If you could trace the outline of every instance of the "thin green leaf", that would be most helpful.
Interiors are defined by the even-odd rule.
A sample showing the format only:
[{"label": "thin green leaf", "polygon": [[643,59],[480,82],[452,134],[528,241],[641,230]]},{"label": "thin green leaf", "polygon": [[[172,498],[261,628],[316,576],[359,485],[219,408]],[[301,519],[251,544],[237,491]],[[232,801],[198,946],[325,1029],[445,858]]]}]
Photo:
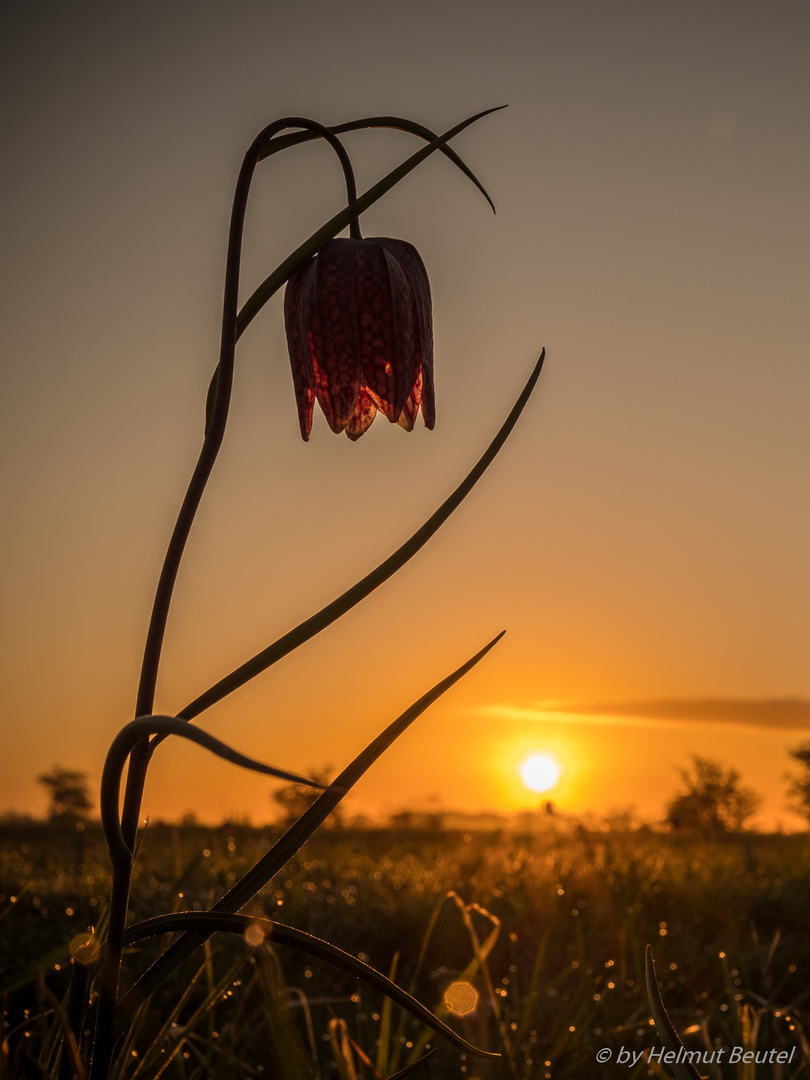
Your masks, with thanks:
[{"label": "thin green leaf", "polygon": [[[330,131],[337,135],[350,131],[373,128],[380,128],[400,130],[417,136],[428,142],[437,138],[437,134],[424,126],[404,118],[393,116],[377,116],[343,123],[339,125],[329,127]],[[318,138],[317,133],[297,132],[289,134],[276,136],[270,141],[265,152],[260,155],[261,160],[281,150]],[[439,149],[470,179],[484,196],[495,213],[495,207],[493,201],[478,179],[457,153],[448,146],[444,146]]]},{"label": "thin green leaf", "polygon": [[515,425],[533,390],[542,368],[545,354],[544,348],[531,376],[501,428],[482,456],[462,482],[416,533],[382,563],[339,597],[219,681],[179,711],[178,716],[188,720],[194,718],[265,670],[313,637],[350,610],[395,573],[420,550],[450,516],[472,489],[499,452]]},{"label": "thin green leaf", "polygon": [[[214,905],[214,912],[236,912],[250,901],[293,856],[368,769],[410,724],[479,662],[503,636],[503,631],[474,656],[415,702],[365,748],[248,873]],[[202,931],[187,933],[170,945],[144,974],[121,1002],[119,1016],[130,1017],[139,1006],[185,958],[207,939],[207,933]]]},{"label": "thin green leaf", "polygon": [[305,932],[273,921],[229,912],[181,912],[155,917],[130,928],[125,935],[124,942],[128,944],[156,934],[180,931],[200,931],[209,935],[218,931],[243,934],[256,925],[274,942],[285,945],[327,962],[359,979],[369,986],[383,993],[423,1023],[464,1051],[480,1057],[497,1058],[499,1054],[480,1050],[467,1042],[409,994],[371,966],[331,944]]},{"label": "thin green leaf", "polygon": [[[391,1029],[392,1003],[390,999],[386,998],[380,1011],[380,1018],[378,1031],[377,1044],[378,1049],[375,1067],[380,1076],[387,1070],[390,1047]],[[394,953],[389,972],[389,979],[393,982],[395,978],[400,955],[398,951]]]},{"label": "thin green leaf", "polygon": [[132,750],[138,743],[152,735],[175,735],[194,742],[227,761],[243,768],[322,790],[324,785],[294,773],[264,764],[242,754],[203,730],[175,717],[153,715],[135,719],[123,727],[111,744],[106,758],[101,780],[101,814],[103,827],[113,862],[119,859],[127,863],[131,858],[131,852],[124,838],[120,823],[119,812],[120,787],[124,768]]},{"label": "thin green leaf", "polygon": [[271,296],[284,284],[292,273],[317,251],[324,242],[333,238],[361,213],[371,206],[431,154],[440,149],[453,137],[482,117],[503,107],[503,106],[483,111],[458,124],[442,135],[437,137],[389,173],[385,177],[332,218],[280,264],[253,293],[243,306],[237,318],[236,336],[237,340]]},{"label": "thin green leaf", "polygon": [[[472,983],[478,973],[482,974],[488,990],[489,1006],[501,1028],[502,1041],[508,1055],[511,1051],[510,1039],[507,1032],[503,1030],[499,1008],[486,961],[500,933],[500,921],[478,905],[467,905],[455,891],[451,890],[446,895],[443,902],[447,900],[452,901],[469,935],[473,951],[473,956],[464,969],[455,978],[460,983]],[[493,927],[482,947],[470,915],[470,910],[475,910],[486,917],[492,923]],[[427,1033],[423,1034],[417,1041],[409,1056],[413,1059],[424,1047],[428,1041]],[[445,1016],[451,1011],[445,1002],[439,1008],[440,1016]],[[402,1031],[402,1019],[398,1030]]]},{"label": "thin green leaf", "polygon": [[[645,973],[647,994],[657,1033],[666,1051],[685,1054],[685,1049],[665,1009],[658,986],[651,946],[647,944],[645,958]],[[667,1062],[678,1080],[701,1080],[700,1075],[690,1061]]]},{"label": "thin green leaf", "polygon": [[[131,1079],[155,1080],[164,1072],[172,1058],[188,1045],[187,1040],[204,1019],[211,1016],[211,1012],[232,985],[244,963],[244,957],[239,957],[216,984],[210,983],[201,1001],[199,997],[202,988],[197,985],[209,971],[208,958],[201,966],[185,990],[180,1000],[163,1024],[159,1032],[153,1036],[145,1053]],[[180,1017],[183,1007],[193,997],[199,1001],[191,1016],[181,1024]]]}]

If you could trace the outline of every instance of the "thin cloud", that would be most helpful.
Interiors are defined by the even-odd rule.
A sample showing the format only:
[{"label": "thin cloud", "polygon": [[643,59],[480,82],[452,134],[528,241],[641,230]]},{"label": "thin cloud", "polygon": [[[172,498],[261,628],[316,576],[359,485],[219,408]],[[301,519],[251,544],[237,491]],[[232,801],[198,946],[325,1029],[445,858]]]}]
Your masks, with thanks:
[{"label": "thin cloud", "polygon": [[760,728],[802,731],[810,731],[810,700],[798,698],[745,699],[706,698],[702,699],[660,699],[648,701],[542,702],[530,709],[505,708],[497,710],[513,716],[555,718],[581,722],[614,723],[626,723],[632,725],[651,725],[661,721],[693,723],[731,723]]},{"label": "thin cloud", "polygon": [[476,713],[497,718],[520,721],[547,722],[615,726],[619,724],[624,726],[643,727],[659,726],[660,721],[646,718],[593,713],[568,711],[568,704],[556,702],[550,703],[542,702],[535,706],[519,706],[491,704],[478,707]]}]

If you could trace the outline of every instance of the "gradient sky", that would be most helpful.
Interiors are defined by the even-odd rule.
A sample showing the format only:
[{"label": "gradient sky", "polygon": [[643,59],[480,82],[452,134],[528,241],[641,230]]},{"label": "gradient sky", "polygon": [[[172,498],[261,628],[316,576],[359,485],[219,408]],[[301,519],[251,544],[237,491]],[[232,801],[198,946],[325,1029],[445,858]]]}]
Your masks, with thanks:
[{"label": "gradient sky", "polygon": [[[458,513],[408,567],[340,623],[201,718],[202,725],[247,753],[292,770],[344,765],[382,726],[504,628],[498,649],[419,721],[359,785],[351,807],[376,814],[437,799],[445,807],[509,811],[537,804],[514,776],[524,752],[553,750],[566,768],[555,801],[568,814],[631,805],[655,820],[694,752],[723,759],[766,797],[761,823],[797,824],[784,810],[788,748],[810,738],[810,503],[807,483],[810,389],[810,9],[804,0],[763,2],[391,2],[75,3],[10,0],[0,11],[2,451],[3,561],[1,809],[45,810],[36,775],[56,764],[89,770],[96,790],[108,742],[132,714],[144,634],[164,547],[201,441],[204,394],[217,357],[225,243],[233,186],[244,150],[265,123],[291,113],[333,124],[369,114],[399,113],[442,131],[478,109],[509,103],[453,143],[492,194],[498,213],[438,154],[363,217],[364,233],[403,237],[418,246],[433,283],[438,426],[408,434],[379,420],[356,445],[330,434],[319,414],[310,444],[299,439],[278,296],[253,323],[240,345],[230,429],[182,566],[156,707],[171,713],[353,582],[393,550],[454,487],[498,428],[544,344],[549,357],[535,396],[502,454]],[[342,177],[330,151],[312,143],[261,165],[249,207],[243,295],[343,203]],[[165,745],[155,757],[144,810],[154,816],[269,816],[271,785],[188,746]],[[345,137],[363,190],[417,147],[407,134],[367,131]]]}]

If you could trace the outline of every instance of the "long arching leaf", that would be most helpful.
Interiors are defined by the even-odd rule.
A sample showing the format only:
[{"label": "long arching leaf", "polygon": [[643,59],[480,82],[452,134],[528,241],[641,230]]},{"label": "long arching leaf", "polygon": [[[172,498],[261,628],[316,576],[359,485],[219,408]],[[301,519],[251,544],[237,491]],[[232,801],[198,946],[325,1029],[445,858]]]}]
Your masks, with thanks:
[{"label": "long arching leaf", "polygon": [[[399,130],[412,134],[428,142],[437,138],[437,134],[426,127],[408,119],[395,116],[376,116],[343,123],[329,128],[336,135],[351,131],[373,128],[379,128]],[[274,137],[268,145],[266,152],[261,155],[260,160],[278,151],[318,138],[317,134],[306,132],[297,132]],[[475,185],[484,196],[495,213],[495,207],[493,201],[481,183],[467,165],[453,149],[445,145],[440,149]]]},{"label": "long arching leaf", "polygon": [[236,333],[237,340],[262,307],[300,265],[316,253],[321,244],[334,237],[358,215],[371,206],[431,154],[440,149],[453,137],[482,117],[503,107],[503,106],[482,111],[458,124],[442,135],[437,137],[402,163],[336,215],[301,245],[268,276],[244,304],[238,315]]},{"label": "long arching leaf", "polygon": [[[364,749],[247,874],[214,905],[214,912],[236,912],[250,901],[294,855],[368,769],[397,738],[432,704],[475,666],[503,636],[503,631],[464,664],[436,685],[405,711]],[[126,1020],[184,959],[210,936],[204,931],[186,933],[166,949],[142,976],[122,1001],[119,1016]]]},{"label": "long arching leaf", "polygon": [[208,934],[221,931],[243,935],[253,927],[259,927],[269,939],[330,963],[383,993],[426,1025],[464,1051],[480,1057],[497,1058],[499,1054],[480,1050],[467,1042],[409,994],[371,966],[331,944],[305,932],[273,921],[229,912],[204,911],[200,912],[181,912],[155,917],[132,926],[125,934],[124,943],[129,944],[160,933],[201,930]]},{"label": "long arching leaf", "polygon": [[188,720],[194,718],[310,639],[350,610],[395,573],[426,544],[469,493],[499,452],[515,425],[533,390],[542,368],[545,354],[544,348],[531,376],[504,423],[487,449],[462,482],[416,533],[382,563],[339,597],[219,681],[179,711],[178,716]]},{"label": "long arching leaf", "polygon": [[238,766],[267,775],[323,790],[325,785],[295,773],[262,763],[237,751],[207,732],[183,720],[168,716],[151,715],[135,719],[123,727],[111,744],[106,758],[101,780],[101,814],[103,828],[113,862],[119,859],[128,862],[133,856],[124,838],[119,817],[119,802],[121,781],[126,762],[134,747],[148,737],[174,735],[194,742],[227,761]]}]

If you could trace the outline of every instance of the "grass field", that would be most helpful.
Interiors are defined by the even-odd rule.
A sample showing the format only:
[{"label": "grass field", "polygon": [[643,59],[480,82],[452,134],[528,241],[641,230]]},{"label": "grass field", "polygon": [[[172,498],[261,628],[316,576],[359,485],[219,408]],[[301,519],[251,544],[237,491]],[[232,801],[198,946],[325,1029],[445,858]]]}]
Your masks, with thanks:
[{"label": "grass field", "polygon": [[[710,1077],[810,1077],[810,935],[810,837],[744,835],[709,841],[647,832],[568,834],[551,830],[531,837],[488,833],[323,829],[257,898],[249,912],[306,930],[361,958],[402,985],[473,1043],[504,1055],[496,1062],[466,1056],[347,974],[267,940],[220,935],[160,991],[117,1064],[120,1077],[314,1077],[347,1080],[391,1075],[430,1046],[440,1050],[413,1075],[434,1078],[562,1078],[667,1075],[658,1063],[617,1061],[656,1044],[644,987],[644,946],[653,945],[664,1002],[688,1049],[794,1050],[789,1065],[717,1062],[698,1068]],[[0,827],[0,940],[4,1012],[3,1075],[51,1075],[53,1030],[72,968],[68,942],[102,921],[108,886],[107,852],[97,829],[58,831],[41,823]],[[175,910],[207,908],[266,850],[273,832],[256,828],[149,827],[139,853],[129,921]],[[130,984],[159,949],[151,939],[127,952],[123,979]],[[596,1062],[602,1048],[612,1051],[608,1064]]]}]

